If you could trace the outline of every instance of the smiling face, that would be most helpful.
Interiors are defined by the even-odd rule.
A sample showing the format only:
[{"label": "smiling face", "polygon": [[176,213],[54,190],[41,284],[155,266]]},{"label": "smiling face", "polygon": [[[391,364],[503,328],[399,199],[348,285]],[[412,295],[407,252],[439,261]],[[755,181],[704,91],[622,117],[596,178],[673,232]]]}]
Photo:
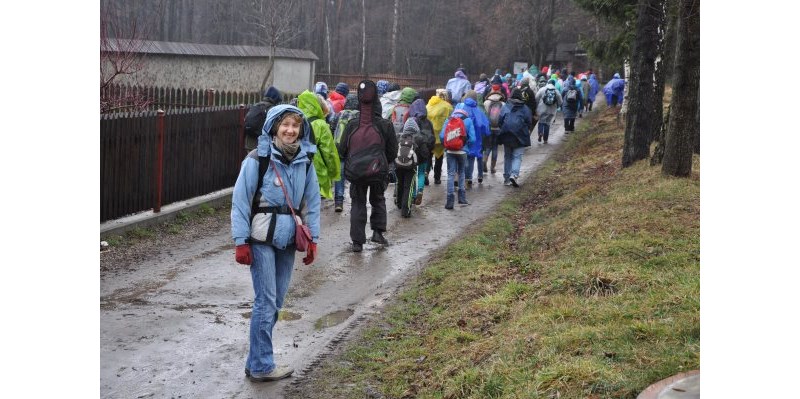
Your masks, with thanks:
[{"label": "smiling face", "polygon": [[277,130],[276,137],[284,144],[291,144],[296,142],[302,129],[302,118],[299,114],[289,113],[280,120]]}]

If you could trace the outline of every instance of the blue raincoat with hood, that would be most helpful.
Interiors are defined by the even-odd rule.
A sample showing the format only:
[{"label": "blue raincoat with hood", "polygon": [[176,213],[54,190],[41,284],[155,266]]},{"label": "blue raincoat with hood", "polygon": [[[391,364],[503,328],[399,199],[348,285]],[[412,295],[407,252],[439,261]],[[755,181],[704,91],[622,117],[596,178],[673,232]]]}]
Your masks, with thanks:
[{"label": "blue raincoat with hood", "polygon": [[622,103],[624,95],[624,91],[625,81],[621,79],[619,73],[615,73],[612,78],[604,87],[603,91],[606,97],[608,105],[610,105],[612,100],[611,99],[612,95],[616,96],[618,100],[618,104]]},{"label": "blue raincoat with hood", "polygon": [[596,96],[600,89],[599,86],[599,82],[598,82],[595,74],[591,74],[588,81],[590,88],[588,96],[589,101],[594,102]]},{"label": "blue raincoat with hood", "polygon": [[[280,174],[289,197],[296,209],[304,208],[307,212],[304,223],[310,228],[313,242],[318,243],[320,232],[320,200],[319,186],[313,163],[311,159],[317,150],[316,146],[310,143],[308,138],[312,128],[304,116],[303,121],[303,129],[299,136],[300,148],[293,160],[287,161],[283,154],[272,143],[274,135],[272,128],[284,113],[291,112],[304,115],[297,107],[282,104],[275,106],[268,111],[265,124],[259,137],[257,148],[244,159],[232,193],[231,222],[232,237],[236,245],[244,244],[251,234],[251,208],[258,182],[260,156],[269,156]],[[275,220],[273,239],[269,244],[278,249],[284,249],[294,244],[295,220],[291,214],[274,214]],[[259,206],[288,206],[282,187],[273,183],[278,179],[271,164],[264,175],[261,191],[261,201]]]},{"label": "blue raincoat with hood", "polygon": [[477,108],[477,102],[471,98],[466,98],[465,102],[457,104],[454,110],[462,109],[466,111],[470,119],[471,119],[474,130],[475,140],[468,143],[467,150],[467,155],[482,158],[482,142],[484,137],[491,135],[490,122],[484,113]]}]

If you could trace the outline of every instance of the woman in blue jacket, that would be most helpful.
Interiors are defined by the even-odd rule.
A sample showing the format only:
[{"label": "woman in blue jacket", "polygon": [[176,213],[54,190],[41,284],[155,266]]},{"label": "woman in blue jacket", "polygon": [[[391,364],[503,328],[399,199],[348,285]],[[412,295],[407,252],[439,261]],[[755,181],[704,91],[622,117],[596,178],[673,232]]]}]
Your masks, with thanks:
[{"label": "woman in blue jacket", "polygon": [[[314,261],[320,230],[320,192],[312,159],[317,147],[308,141],[312,128],[299,108],[288,105],[277,105],[269,110],[257,146],[243,161],[232,193],[231,225],[232,236],[236,246],[236,262],[249,266],[255,295],[250,323],[250,346],[245,369],[246,376],[255,382],[272,381],[291,376],[293,369],[286,367],[277,367],[274,361],[272,337],[275,324],[290,282],[295,256],[295,236],[296,220],[289,207],[294,207],[294,213],[299,216],[304,207],[307,211],[305,223],[311,231],[312,239],[303,262],[308,265]],[[259,186],[260,158],[269,162]],[[287,200],[287,195],[291,200],[291,206]]]}]

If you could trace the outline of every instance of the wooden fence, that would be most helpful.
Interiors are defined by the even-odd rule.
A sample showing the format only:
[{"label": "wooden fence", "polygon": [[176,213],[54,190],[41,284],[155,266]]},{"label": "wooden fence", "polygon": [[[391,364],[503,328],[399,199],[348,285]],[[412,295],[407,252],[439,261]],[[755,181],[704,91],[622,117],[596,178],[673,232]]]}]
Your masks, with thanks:
[{"label": "wooden fence", "polygon": [[[263,93],[255,91],[248,92],[238,91],[218,91],[214,89],[192,89],[132,86],[123,84],[112,84],[101,92],[101,99],[105,99],[111,104],[108,113],[120,112],[143,111],[148,110],[155,111],[159,109],[167,111],[178,109],[205,107],[232,106],[240,104],[252,104],[261,100]],[[284,102],[289,102],[297,94],[283,93]]]},{"label": "wooden fence", "polygon": [[[100,147],[101,223],[131,214],[152,209],[158,213],[162,204],[168,204],[188,199],[230,187],[234,184],[242,160],[246,154],[243,145],[243,131],[244,117],[250,105],[261,99],[261,93],[223,92],[218,93],[200,90],[115,86],[113,90],[138,90],[153,99],[150,109],[159,106],[166,111],[113,112],[100,115]],[[372,75],[368,78],[379,80],[383,78],[416,88],[425,102],[434,94],[434,89],[428,89],[384,75]],[[297,95],[284,93],[283,100],[287,103]],[[354,76],[357,80],[350,86],[354,88],[364,77]],[[330,81],[340,81],[329,77],[342,75],[326,75]]]},{"label": "wooden fence", "polygon": [[164,112],[144,112],[136,114],[121,113],[101,115],[100,126],[101,222],[150,209],[159,212],[161,204],[168,204],[206,194],[232,186],[238,174],[240,163],[246,154],[243,148],[243,121],[247,107],[227,106],[201,109],[187,109]]}]

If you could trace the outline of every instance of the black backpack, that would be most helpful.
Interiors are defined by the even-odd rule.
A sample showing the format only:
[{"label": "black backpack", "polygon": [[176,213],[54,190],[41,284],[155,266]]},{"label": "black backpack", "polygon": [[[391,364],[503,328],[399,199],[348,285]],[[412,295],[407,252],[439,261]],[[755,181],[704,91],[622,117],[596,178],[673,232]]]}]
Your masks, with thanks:
[{"label": "black backpack", "polygon": [[250,137],[257,138],[261,135],[266,118],[267,112],[271,108],[272,104],[263,101],[257,103],[250,107],[245,117],[244,126],[245,134]]},{"label": "black backpack", "polygon": [[[344,167],[344,174],[346,179],[354,184],[367,185],[375,183],[382,183],[386,181],[388,174],[388,162],[385,152],[385,141],[381,134],[373,124],[367,125],[358,125],[357,129],[349,136],[347,144],[348,152]],[[369,117],[371,116],[362,114],[360,117]]]}]

